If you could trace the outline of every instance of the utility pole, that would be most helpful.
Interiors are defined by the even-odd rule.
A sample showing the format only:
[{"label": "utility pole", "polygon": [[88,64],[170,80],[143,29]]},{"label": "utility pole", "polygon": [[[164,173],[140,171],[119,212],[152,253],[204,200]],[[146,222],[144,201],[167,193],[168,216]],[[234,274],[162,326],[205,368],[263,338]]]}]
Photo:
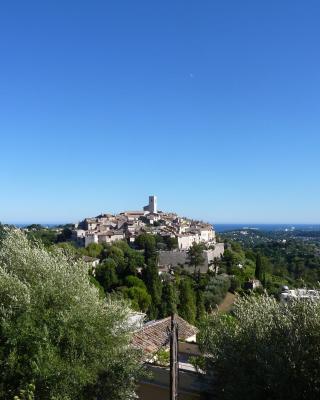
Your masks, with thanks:
[{"label": "utility pole", "polygon": [[178,327],[177,323],[174,312],[171,316],[171,320],[170,343],[170,400],[178,400],[178,373],[179,368],[178,357]]}]

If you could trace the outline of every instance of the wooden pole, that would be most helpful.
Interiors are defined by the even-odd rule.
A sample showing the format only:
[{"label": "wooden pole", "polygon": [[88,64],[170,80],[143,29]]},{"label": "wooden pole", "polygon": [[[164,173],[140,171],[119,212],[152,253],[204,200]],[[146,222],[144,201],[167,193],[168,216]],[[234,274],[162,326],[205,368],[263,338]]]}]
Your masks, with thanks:
[{"label": "wooden pole", "polygon": [[178,366],[179,368],[178,361],[178,339],[177,324],[174,312],[171,316],[171,321],[170,344],[170,400],[178,400]]}]

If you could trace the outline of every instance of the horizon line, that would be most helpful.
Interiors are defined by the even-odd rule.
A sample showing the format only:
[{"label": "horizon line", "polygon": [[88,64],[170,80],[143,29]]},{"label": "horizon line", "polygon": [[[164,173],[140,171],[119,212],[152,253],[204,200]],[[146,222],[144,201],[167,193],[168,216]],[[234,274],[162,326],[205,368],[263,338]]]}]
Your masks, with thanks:
[{"label": "horizon line", "polygon": [[[209,223],[213,225],[320,225],[320,222],[216,222],[206,221]],[[0,221],[0,224],[5,225],[29,225],[33,224],[46,225],[58,225],[75,224],[75,222],[69,221],[65,220],[67,221],[58,221],[60,222],[54,221],[38,221],[18,222],[14,222]]]}]

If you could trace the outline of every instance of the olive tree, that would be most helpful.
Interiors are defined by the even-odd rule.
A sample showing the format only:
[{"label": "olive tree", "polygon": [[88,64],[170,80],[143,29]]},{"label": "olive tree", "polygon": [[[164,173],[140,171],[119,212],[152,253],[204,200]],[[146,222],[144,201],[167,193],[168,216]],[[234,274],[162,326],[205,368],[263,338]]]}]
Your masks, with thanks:
[{"label": "olive tree", "polygon": [[235,304],[232,314],[227,315],[215,314],[208,317],[204,322],[198,337],[202,351],[205,356],[200,364],[211,378],[215,393],[218,399],[319,399],[320,392],[320,303],[312,300],[299,300],[286,304],[277,302],[274,298],[264,295],[239,298]]},{"label": "olive tree", "polygon": [[8,230],[5,234],[0,247],[0,399],[21,398],[21,393],[33,392],[28,398],[60,400],[83,399],[107,399],[118,400],[134,398],[135,378],[138,372],[140,363],[140,354],[130,346],[132,332],[128,322],[128,314],[130,310],[126,304],[120,300],[105,299],[100,296],[97,288],[90,283],[86,266],[82,261],[74,262],[74,258],[59,249],[49,252],[39,243],[31,243],[21,231]]}]

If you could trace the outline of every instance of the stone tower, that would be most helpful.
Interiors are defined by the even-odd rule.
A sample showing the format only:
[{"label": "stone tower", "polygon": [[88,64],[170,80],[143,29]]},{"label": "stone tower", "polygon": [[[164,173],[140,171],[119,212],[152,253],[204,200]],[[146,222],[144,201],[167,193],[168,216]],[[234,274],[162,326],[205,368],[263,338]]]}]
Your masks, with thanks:
[{"label": "stone tower", "polygon": [[155,196],[149,196],[149,212],[152,213],[157,213],[157,197]]},{"label": "stone tower", "polygon": [[157,213],[157,197],[155,196],[149,196],[149,203],[148,205],[144,207],[144,211],[147,211],[151,213]]}]

